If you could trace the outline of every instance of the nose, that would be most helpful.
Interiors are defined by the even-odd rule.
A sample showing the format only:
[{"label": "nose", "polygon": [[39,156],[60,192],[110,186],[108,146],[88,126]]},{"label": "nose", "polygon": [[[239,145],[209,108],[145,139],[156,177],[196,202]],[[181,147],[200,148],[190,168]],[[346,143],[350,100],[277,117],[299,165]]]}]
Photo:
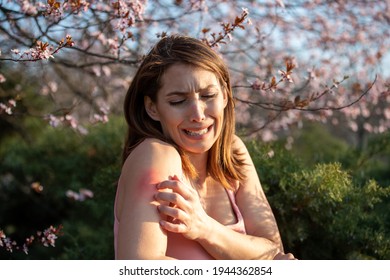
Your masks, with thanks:
[{"label": "nose", "polygon": [[200,122],[204,120],[205,120],[205,107],[206,109],[205,103],[198,99],[194,99],[189,109],[190,119],[191,122]]}]

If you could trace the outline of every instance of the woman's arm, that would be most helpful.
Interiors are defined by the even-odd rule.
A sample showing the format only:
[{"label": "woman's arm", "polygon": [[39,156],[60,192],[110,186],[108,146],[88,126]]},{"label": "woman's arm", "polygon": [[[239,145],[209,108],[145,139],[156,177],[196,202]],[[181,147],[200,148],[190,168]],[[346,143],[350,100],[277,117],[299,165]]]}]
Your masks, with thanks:
[{"label": "woman's arm", "polygon": [[163,180],[167,180],[170,175],[175,174],[181,174],[182,170],[180,157],[175,148],[163,142],[153,139],[147,139],[134,149],[127,159],[123,166],[118,186],[118,192],[115,210],[119,221],[119,225],[117,239],[117,250],[116,255],[117,259],[168,259],[165,255],[167,244],[167,239],[166,232],[159,226],[159,220],[162,218],[156,209],[157,203],[154,198],[157,192],[156,185]]},{"label": "woman's arm", "polygon": [[278,229],[274,216],[262,189],[260,183],[259,179],[248,152],[241,140],[237,137],[234,143],[234,148],[239,150],[243,157],[247,165],[243,167],[246,174],[246,179],[241,183],[236,195],[237,204],[243,216],[246,225],[247,235],[236,232],[229,228],[221,224],[207,215],[204,211],[195,192],[189,188],[185,187],[183,183],[179,181],[167,181],[160,185],[160,188],[170,188],[174,193],[162,193],[158,195],[159,201],[170,202],[176,204],[177,208],[173,209],[167,206],[160,206],[162,213],[182,221],[179,223],[173,224],[166,221],[163,224],[164,229],[174,232],[181,232],[186,237],[198,241],[215,259],[273,259],[278,253],[283,251],[283,248]]},{"label": "woman's arm", "polygon": [[274,215],[262,188],[256,169],[245,145],[240,138],[236,136],[233,145],[242,155],[246,165],[243,168],[245,175],[245,180],[241,182],[238,190],[236,194],[236,198],[237,204],[244,218],[246,229],[248,235],[259,237],[259,242],[261,246],[256,248],[259,249],[260,258],[273,258],[278,253],[283,251],[283,247],[278,227]]}]

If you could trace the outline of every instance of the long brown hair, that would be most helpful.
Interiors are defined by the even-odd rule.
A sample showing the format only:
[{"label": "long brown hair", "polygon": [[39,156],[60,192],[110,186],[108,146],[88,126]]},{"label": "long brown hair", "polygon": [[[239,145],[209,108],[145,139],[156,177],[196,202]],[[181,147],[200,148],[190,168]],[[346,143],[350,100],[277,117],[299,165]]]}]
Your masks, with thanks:
[{"label": "long brown hair", "polygon": [[233,180],[242,180],[244,176],[240,170],[243,164],[239,154],[232,149],[232,144],[235,128],[234,101],[230,81],[230,76],[227,67],[219,55],[203,42],[193,38],[185,36],[174,35],[162,38],[150,51],[143,60],[135,75],[127,92],[124,103],[124,113],[128,126],[128,131],[123,153],[123,163],[133,149],[146,138],[156,138],[171,144],[176,148],[181,156],[183,170],[188,177],[193,178],[197,176],[196,171],[183,150],[164,135],[160,123],[150,118],[145,109],[144,98],[147,96],[155,103],[157,98],[157,93],[162,86],[161,82],[162,76],[168,68],[174,64],[181,63],[187,64],[207,70],[214,73],[218,79],[223,90],[226,92],[228,101],[224,111],[224,122],[222,128],[221,134],[210,150],[208,157],[207,168],[209,174],[227,188],[231,188]]}]

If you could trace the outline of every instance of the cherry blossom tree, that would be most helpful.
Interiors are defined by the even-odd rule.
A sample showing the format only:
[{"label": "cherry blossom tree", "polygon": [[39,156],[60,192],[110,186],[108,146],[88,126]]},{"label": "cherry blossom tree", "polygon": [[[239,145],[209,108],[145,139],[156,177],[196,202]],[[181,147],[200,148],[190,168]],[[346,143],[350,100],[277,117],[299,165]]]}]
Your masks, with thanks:
[{"label": "cherry blossom tree", "polygon": [[[80,120],[100,121],[107,122],[109,113],[120,113],[120,103],[137,65],[153,43],[166,34],[182,33],[202,39],[225,58],[231,69],[237,104],[238,121],[244,134],[250,136],[261,136],[263,140],[274,140],[279,132],[300,124],[304,119],[345,125],[353,131],[364,130],[371,133],[381,133],[388,130],[390,123],[389,69],[390,1],[351,1],[299,0],[295,1],[271,0],[235,1],[173,0],[99,1],[67,0],[29,1],[25,0],[11,1],[2,0],[0,4],[0,21],[1,57],[0,82],[5,83],[9,78],[9,69],[21,69],[39,80],[41,85],[40,94],[54,100],[53,109],[38,116],[46,119],[53,126],[65,124],[86,134]],[[9,115],[17,109],[17,102],[11,93],[2,94],[0,113]]]}]

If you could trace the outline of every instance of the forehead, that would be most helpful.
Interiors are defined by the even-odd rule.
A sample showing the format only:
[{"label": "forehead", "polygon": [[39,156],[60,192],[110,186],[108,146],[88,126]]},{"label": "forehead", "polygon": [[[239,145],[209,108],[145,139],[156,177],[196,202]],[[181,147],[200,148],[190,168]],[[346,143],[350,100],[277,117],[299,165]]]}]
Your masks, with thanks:
[{"label": "forehead", "polygon": [[173,91],[190,92],[195,92],[211,86],[220,88],[220,84],[216,75],[212,72],[199,67],[194,66],[185,64],[174,64],[167,69],[163,75],[161,81],[161,87],[160,92],[164,93],[168,93]]}]

